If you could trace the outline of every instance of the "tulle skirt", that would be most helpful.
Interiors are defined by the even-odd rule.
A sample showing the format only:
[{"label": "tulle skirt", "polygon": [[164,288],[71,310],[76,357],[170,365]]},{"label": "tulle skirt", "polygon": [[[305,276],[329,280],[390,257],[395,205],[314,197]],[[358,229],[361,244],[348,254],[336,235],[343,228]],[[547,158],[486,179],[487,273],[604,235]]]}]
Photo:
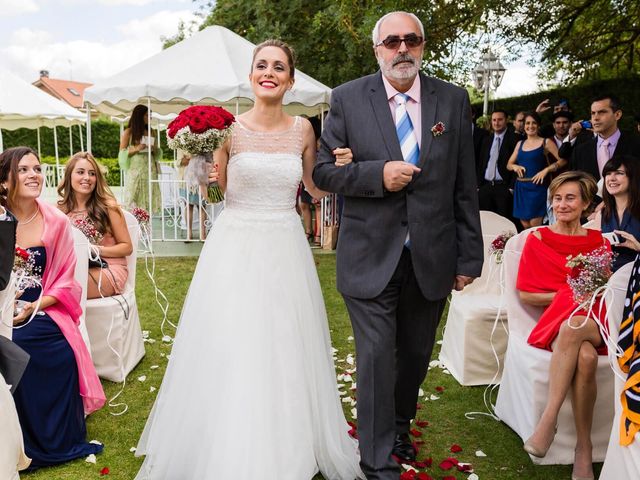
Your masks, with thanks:
[{"label": "tulle skirt", "polygon": [[357,444],[349,435],[337,389],[326,314],[315,265],[296,211],[253,211],[227,208],[218,218],[203,248],[183,309],[178,332],[164,380],[137,449],[137,455],[147,455],[137,478],[143,480],[211,479],[308,480],[319,471],[329,480],[350,480],[364,478],[358,465]]}]

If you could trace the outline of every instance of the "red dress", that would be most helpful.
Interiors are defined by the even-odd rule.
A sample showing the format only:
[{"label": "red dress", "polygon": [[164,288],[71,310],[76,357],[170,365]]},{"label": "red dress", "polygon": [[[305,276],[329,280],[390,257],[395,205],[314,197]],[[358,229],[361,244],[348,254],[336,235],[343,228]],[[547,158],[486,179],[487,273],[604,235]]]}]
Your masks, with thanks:
[{"label": "red dress", "polygon": [[[521,256],[516,287],[522,291],[534,293],[544,293],[557,292],[552,302],[545,310],[529,335],[528,343],[533,346],[551,351],[551,346],[558,334],[562,322],[566,321],[578,305],[574,301],[572,292],[567,282],[567,276],[571,270],[566,266],[567,256],[588,253],[604,245],[610,250],[609,242],[604,240],[600,231],[587,228],[587,236],[575,236],[559,234],[554,232],[548,228],[539,228],[540,239],[531,233],[528,237]],[[597,300],[594,304],[593,312],[597,314],[601,303]],[[607,354],[606,346],[598,347],[598,354]],[[580,310],[573,315],[579,315],[586,316],[588,311]],[[606,311],[603,304],[601,316],[604,317]]]}]

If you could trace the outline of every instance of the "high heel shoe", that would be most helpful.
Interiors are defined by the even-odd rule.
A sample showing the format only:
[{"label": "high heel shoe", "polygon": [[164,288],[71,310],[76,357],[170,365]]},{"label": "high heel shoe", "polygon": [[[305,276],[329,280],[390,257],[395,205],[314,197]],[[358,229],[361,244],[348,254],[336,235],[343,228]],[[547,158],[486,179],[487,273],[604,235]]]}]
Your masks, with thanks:
[{"label": "high heel shoe", "polygon": [[[553,437],[548,446],[544,449],[540,449],[533,445],[530,441],[532,439],[529,439],[524,443],[523,448],[527,453],[535,457],[540,458],[545,457],[550,447],[553,442]],[[557,425],[554,430],[554,438],[557,431]],[[581,478],[577,480],[582,480]]]}]

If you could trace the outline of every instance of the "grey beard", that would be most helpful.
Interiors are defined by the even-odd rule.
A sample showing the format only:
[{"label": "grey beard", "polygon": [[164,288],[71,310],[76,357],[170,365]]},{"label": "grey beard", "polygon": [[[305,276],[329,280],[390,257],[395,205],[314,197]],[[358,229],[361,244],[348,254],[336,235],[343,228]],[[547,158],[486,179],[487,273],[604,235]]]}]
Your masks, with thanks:
[{"label": "grey beard", "polygon": [[[399,57],[395,57],[391,62],[386,62],[381,58],[377,59],[381,70],[385,77],[396,80],[404,80],[408,79],[413,78],[418,74],[419,69],[415,61],[412,57],[406,56]],[[401,60],[409,59],[410,58],[413,63],[413,67],[405,70],[397,70],[393,67],[395,67],[394,62]]]}]

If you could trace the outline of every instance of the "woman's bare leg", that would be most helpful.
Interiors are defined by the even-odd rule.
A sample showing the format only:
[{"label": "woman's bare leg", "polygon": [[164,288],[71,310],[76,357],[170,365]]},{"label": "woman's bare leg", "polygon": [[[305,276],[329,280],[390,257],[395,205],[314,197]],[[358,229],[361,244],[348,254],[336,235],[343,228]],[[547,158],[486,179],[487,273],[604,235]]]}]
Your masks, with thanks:
[{"label": "woman's bare leg", "polygon": [[577,367],[573,382],[572,404],[575,422],[577,438],[573,474],[579,477],[588,478],[593,475],[591,433],[594,409],[597,396],[596,374],[598,362],[598,355],[594,346],[589,342],[583,342],[579,350]]}]

